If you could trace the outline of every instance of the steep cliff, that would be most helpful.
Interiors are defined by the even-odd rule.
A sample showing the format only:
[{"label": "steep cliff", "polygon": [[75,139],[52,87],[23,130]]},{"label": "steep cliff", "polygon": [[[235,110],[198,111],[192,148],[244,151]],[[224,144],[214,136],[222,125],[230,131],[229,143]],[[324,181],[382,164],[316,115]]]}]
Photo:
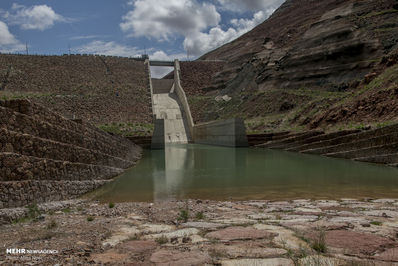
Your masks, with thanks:
[{"label": "steep cliff", "polygon": [[[204,121],[232,116],[243,116],[248,122],[249,127],[254,130],[294,128],[323,126],[331,127],[340,122],[372,123],[378,121],[396,120],[398,116],[396,108],[387,107],[397,100],[397,94],[378,91],[387,88],[379,84],[389,77],[388,86],[393,92],[397,87],[396,63],[395,54],[398,49],[398,1],[393,0],[377,1],[365,0],[357,1],[335,0],[287,0],[268,20],[234,41],[219,48],[203,56],[202,60],[226,60],[223,70],[214,75],[212,85],[201,88],[208,93],[191,97],[193,112],[199,107],[206,112],[200,112],[196,120]],[[366,106],[358,113],[350,112],[335,119],[331,119],[329,113],[340,112],[347,102],[358,103],[358,106]],[[377,104],[379,108],[386,109],[381,113],[371,109],[373,98],[378,97]],[[229,101],[215,101],[217,96],[227,95],[233,99]],[[378,84],[368,84],[375,79]]]}]

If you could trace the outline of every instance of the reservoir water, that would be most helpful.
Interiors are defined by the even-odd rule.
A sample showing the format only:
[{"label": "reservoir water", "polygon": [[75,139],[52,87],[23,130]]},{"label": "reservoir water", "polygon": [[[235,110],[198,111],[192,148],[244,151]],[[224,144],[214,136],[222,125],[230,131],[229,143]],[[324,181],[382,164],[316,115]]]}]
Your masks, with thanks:
[{"label": "reservoir water", "polygon": [[275,200],[304,199],[373,198],[398,198],[398,168],[389,167],[310,155],[271,150],[244,148],[232,148],[190,144],[188,145],[167,145],[165,150],[145,150],[141,161],[112,182],[94,192],[95,197],[103,202],[158,201],[180,199],[243,200],[255,200],[264,199]]}]

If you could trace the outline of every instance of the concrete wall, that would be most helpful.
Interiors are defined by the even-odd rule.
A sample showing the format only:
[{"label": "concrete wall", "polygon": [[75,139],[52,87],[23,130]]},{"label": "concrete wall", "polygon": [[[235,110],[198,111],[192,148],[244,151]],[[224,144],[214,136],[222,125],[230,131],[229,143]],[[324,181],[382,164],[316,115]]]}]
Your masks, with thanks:
[{"label": "concrete wall", "polygon": [[194,128],[194,124],[190,109],[186,95],[181,85],[180,78],[180,68],[179,61],[175,59],[174,84],[173,89],[174,91],[177,95],[180,102],[182,106],[184,114],[183,115],[186,120],[189,131],[187,134],[188,141],[192,141],[193,140]]},{"label": "concrete wall", "polygon": [[152,79],[151,81],[153,89],[153,93],[155,94],[170,93],[171,90],[173,85],[174,81],[173,79]]},{"label": "concrete wall", "polygon": [[216,121],[203,124],[195,125],[194,128],[194,142],[200,144],[217,145],[221,146],[240,147],[247,147],[248,145],[246,131],[243,119],[234,118],[230,119],[221,121]]},{"label": "concrete wall", "polygon": [[149,59],[146,59],[145,62],[146,69],[148,81],[148,89],[150,94],[151,100],[151,112],[152,118],[154,114],[153,111],[154,102],[153,95],[153,87],[152,80],[151,76],[150,63]]},{"label": "concrete wall", "polygon": [[165,126],[164,119],[154,119],[154,129],[152,138],[151,143],[151,148],[154,149],[164,149],[165,147]]}]

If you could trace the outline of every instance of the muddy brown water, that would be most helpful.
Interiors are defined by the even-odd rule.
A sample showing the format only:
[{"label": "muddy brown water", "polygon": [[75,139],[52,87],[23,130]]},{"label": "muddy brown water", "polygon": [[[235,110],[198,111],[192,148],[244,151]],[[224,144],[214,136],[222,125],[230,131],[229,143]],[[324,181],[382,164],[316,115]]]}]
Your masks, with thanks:
[{"label": "muddy brown water", "polygon": [[280,200],[303,199],[374,198],[398,198],[398,168],[355,162],[349,160],[329,158],[282,151],[247,148],[234,148],[189,144],[187,145],[167,145],[165,150],[146,150],[141,161],[134,168],[130,169],[107,185],[93,192],[94,197],[103,202],[158,201],[180,199],[241,200]]}]

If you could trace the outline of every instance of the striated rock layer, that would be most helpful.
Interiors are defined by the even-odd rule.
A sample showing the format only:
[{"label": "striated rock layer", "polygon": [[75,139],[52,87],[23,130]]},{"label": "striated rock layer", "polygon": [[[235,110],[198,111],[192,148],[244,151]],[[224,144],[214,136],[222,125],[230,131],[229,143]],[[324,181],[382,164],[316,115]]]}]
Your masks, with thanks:
[{"label": "striated rock layer", "polygon": [[[195,121],[205,121],[232,116],[241,116],[247,119],[259,117],[269,117],[268,124],[274,123],[277,127],[284,123],[288,125],[316,127],[349,121],[364,122],[397,120],[398,114],[394,104],[397,100],[397,72],[394,66],[397,62],[398,40],[398,6],[395,0],[376,1],[366,0],[358,1],[348,0],[287,0],[269,19],[241,37],[201,57],[200,60],[226,60],[223,68],[213,74],[212,84],[203,86],[196,95],[190,95]],[[229,102],[217,101],[216,94],[222,96],[227,95],[233,99]],[[370,108],[374,102],[377,106],[377,111]],[[204,94],[210,88],[216,91]],[[368,84],[379,78],[378,82]]]}]

